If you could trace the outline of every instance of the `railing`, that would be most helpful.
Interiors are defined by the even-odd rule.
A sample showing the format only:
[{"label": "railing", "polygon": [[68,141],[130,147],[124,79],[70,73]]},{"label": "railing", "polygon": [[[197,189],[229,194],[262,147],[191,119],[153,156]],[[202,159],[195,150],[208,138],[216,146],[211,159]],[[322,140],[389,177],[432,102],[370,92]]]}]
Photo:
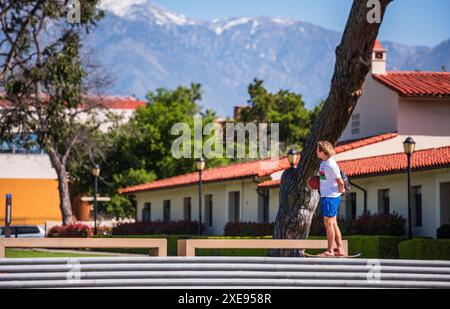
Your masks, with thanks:
[{"label": "railing", "polygon": [[[327,240],[270,240],[272,239],[264,240],[247,240],[241,239],[233,240],[211,239],[191,239],[189,240],[178,240],[178,256],[186,256],[191,257],[196,255],[195,249],[327,249],[328,245]],[[348,241],[343,240],[343,245],[346,256],[348,253]]]},{"label": "railing", "polygon": [[106,239],[96,238],[36,238],[8,239],[0,239],[0,258],[5,258],[5,248],[56,248],[60,249],[67,248],[73,249],[84,248],[140,248],[157,249],[158,253],[158,256],[162,257],[167,256],[167,239],[148,239],[142,238],[138,239],[120,238],[111,239],[111,238]]}]

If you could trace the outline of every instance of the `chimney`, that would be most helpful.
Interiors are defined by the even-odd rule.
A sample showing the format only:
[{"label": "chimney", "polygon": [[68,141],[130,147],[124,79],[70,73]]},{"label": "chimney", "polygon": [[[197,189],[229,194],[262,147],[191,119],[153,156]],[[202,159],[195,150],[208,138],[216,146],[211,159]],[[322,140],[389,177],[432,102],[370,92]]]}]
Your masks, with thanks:
[{"label": "chimney", "polygon": [[371,73],[374,74],[386,74],[386,64],[387,56],[386,51],[381,44],[378,39],[377,39],[374,46],[372,54],[372,64]]}]

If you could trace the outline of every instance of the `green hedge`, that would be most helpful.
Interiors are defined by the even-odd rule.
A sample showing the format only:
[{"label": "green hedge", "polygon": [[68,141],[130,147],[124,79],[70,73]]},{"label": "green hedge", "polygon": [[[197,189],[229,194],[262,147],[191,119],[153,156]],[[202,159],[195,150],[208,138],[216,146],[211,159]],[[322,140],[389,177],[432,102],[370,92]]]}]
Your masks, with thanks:
[{"label": "green hedge", "polygon": [[426,260],[450,260],[450,239],[441,239],[437,240],[427,239],[415,239],[402,242],[399,246],[399,256],[401,259]]},{"label": "green hedge", "polygon": [[356,252],[360,252],[362,258],[371,258],[392,259],[396,259],[399,257],[398,246],[401,242],[407,239],[403,237],[391,236],[348,236],[343,238],[348,240],[349,246],[349,254],[352,254]]}]

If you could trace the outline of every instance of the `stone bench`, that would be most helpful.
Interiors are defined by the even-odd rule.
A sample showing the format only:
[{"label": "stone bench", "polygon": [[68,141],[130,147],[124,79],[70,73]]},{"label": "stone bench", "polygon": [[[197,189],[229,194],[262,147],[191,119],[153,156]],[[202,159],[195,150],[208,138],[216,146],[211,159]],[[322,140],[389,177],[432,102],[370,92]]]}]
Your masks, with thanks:
[{"label": "stone bench", "polygon": [[52,248],[59,249],[98,248],[146,248],[150,249],[157,248],[159,257],[167,256],[167,239],[149,239],[142,238],[138,239],[122,238],[5,238],[0,240],[0,258],[5,258],[5,248],[44,248],[48,249]]},{"label": "stone bench", "polygon": [[[256,239],[235,239],[231,240],[217,239],[190,239],[186,240],[178,240],[178,256],[187,256],[191,257],[196,255],[195,249],[328,249],[328,244],[327,240],[288,240]],[[348,241],[343,240],[343,244],[346,254],[348,254]]]}]

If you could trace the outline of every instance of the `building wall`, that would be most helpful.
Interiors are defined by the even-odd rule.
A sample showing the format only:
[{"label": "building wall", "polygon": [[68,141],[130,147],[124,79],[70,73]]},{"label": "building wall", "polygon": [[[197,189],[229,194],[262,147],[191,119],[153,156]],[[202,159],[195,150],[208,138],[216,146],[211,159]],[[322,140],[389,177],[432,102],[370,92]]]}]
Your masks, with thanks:
[{"label": "building wall", "polygon": [[44,154],[0,154],[0,179],[57,179],[56,173],[52,166],[48,155]]},{"label": "building wall", "polygon": [[0,179],[0,225],[4,225],[5,215],[5,202],[6,194],[12,194],[12,225],[45,225],[45,221],[61,221],[61,214],[59,206],[58,184],[56,180],[48,179]]},{"label": "building wall", "polygon": [[393,91],[373,79],[371,74],[369,74],[364,85],[364,93],[358,101],[358,103],[353,115],[360,114],[360,130],[359,134],[352,134],[352,120],[350,120],[346,128],[342,134],[340,140],[349,140],[372,136],[388,132],[397,132],[397,113],[398,95]]},{"label": "building wall", "polygon": [[[440,226],[440,183],[450,182],[450,168],[430,171],[414,172],[412,175],[412,186],[422,186],[422,227],[413,228],[414,235],[435,237],[436,233],[436,229]],[[383,176],[359,179],[353,179],[354,183],[368,190],[368,210],[372,213],[378,213],[378,190],[386,189],[390,189],[390,208],[391,212],[397,212],[407,219],[408,215],[407,192],[407,179],[406,174],[399,174],[397,175]],[[364,199],[362,191],[352,187],[352,191],[357,193],[357,210],[359,216],[363,213]]]},{"label": "building wall", "polygon": [[61,213],[59,207],[59,203],[58,184],[56,180],[56,174],[47,155],[23,154],[0,154],[0,225],[4,225],[5,213],[5,194],[12,194],[12,224],[19,225],[44,225],[46,221],[61,221]]},{"label": "building wall", "polygon": [[449,136],[450,132],[450,99],[434,99],[401,98],[399,102],[398,125],[398,130],[399,134],[405,134],[414,135],[416,134],[434,136]]},{"label": "building wall", "polygon": [[275,189],[271,189],[269,193],[269,222],[275,222],[278,213],[279,207],[279,192],[280,192],[279,188],[273,188]]},{"label": "building wall", "polygon": [[[213,228],[207,232],[211,235],[222,235],[225,224],[229,222],[228,205],[228,193],[236,191],[241,192],[241,221],[248,222],[258,222],[258,196],[256,192],[256,184],[252,180],[232,181],[214,184],[203,184],[203,195],[213,194]],[[435,237],[436,230],[440,225],[440,184],[450,182],[450,169],[439,169],[430,171],[414,172],[412,176],[412,186],[422,186],[422,218],[423,222],[422,227],[413,228],[414,235]],[[171,220],[183,220],[183,199],[190,196],[192,200],[192,220],[198,220],[198,186],[183,187],[183,188],[137,193],[136,197],[138,204],[138,221],[142,220],[142,210],[146,202],[152,202],[152,220],[163,220],[163,200],[171,199]],[[392,175],[353,179],[355,183],[368,191],[368,210],[372,213],[378,213],[378,190],[385,189],[390,189],[390,212],[396,212],[407,218],[407,183],[406,174]],[[269,222],[275,222],[279,207],[279,188],[272,188],[269,194]],[[364,206],[364,195],[362,191],[352,187],[352,191],[357,193],[357,216],[363,215]],[[343,202],[340,208],[339,216],[345,217],[345,203]],[[203,222],[205,222],[204,207],[203,201]]]}]

